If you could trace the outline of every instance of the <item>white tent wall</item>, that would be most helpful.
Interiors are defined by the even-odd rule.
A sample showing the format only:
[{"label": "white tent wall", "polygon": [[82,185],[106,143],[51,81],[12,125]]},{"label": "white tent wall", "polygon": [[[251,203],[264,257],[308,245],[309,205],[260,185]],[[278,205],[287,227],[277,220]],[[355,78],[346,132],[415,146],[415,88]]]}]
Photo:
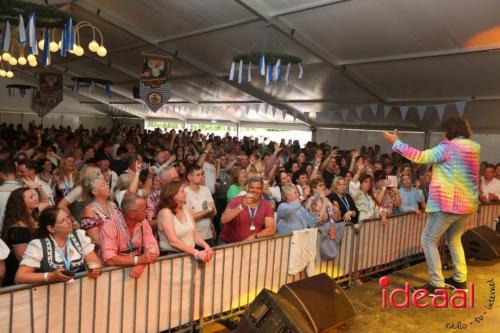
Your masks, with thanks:
[{"label": "white tent wall", "polygon": [[[380,145],[383,152],[389,152],[391,148],[389,144],[383,140],[381,131],[360,130],[342,129],[334,129],[318,128],[316,135],[316,142],[327,142],[328,144],[337,146],[341,149],[359,149],[362,145],[371,146],[376,144]],[[400,136],[404,141],[421,150],[424,146],[424,132],[400,132]]]}]

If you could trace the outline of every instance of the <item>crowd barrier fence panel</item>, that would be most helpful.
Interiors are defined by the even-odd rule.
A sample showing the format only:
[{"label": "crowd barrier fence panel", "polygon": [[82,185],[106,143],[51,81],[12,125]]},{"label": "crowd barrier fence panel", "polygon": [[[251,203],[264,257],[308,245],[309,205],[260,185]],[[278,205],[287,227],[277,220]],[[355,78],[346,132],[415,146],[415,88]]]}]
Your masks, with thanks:
[{"label": "crowd barrier fence panel", "polygon": [[[130,268],[108,267],[98,279],[91,279],[79,273],[72,284],[57,283],[40,285],[19,285],[0,289],[0,323],[3,332],[79,332],[149,332],[191,330],[197,325],[202,326],[219,318],[241,312],[265,288],[276,291],[284,284],[306,278],[304,271],[294,275],[287,274],[292,235],[288,234],[246,242],[224,245],[213,249],[214,257],[208,264],[201,265],[190,256],[184,254],[162,257],[155,263],[146,266],[143,275],[138,279],[129,278]],[[347,223],[337,256],[334,260],[326,260],[317,255],[315,269],[317,273],[326,273],[340,283],[353,284],[358,278],[403,265],[424,257],[419,240],[428,215],[403,214],[390,217],[386,226],[382,226],[379,220],[369,220],[357,225]],[[472,215],[466,226],[467,230],[482,224],[495,228],[494,219],[500,215],[500,204],[481,205],[477,213]]]}]

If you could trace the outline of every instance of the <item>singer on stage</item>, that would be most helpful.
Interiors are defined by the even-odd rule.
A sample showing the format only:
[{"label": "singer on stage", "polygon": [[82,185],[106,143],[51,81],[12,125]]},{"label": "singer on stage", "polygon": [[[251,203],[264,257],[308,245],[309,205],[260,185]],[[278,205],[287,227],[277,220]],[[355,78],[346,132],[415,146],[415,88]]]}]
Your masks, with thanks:
[{"label": "singer on stage", "polygon": [[[479,175],[480,145],[470,139],[471,131],[469,124],[464,118],[455,116],[445,119],[441,124],[441,128],[444,133],[444,140],[435,147],[424,151],[420,151],[402,142],[399,138],[396,130],[392,133],[387,132],[383,134],[384,139],[392,144],[392,149],[413,162],[423,164],[432,164],[432,178],[429,188],[429,194],[426,211],[429,217],[421,238],[421,243],[424,251],[431,282],[413,289],[418,289],[422,288],[428,290],[433,296],[435,289],[447,287],[461,289],[466,289],[467,268],[461,238],[466,222],[471,214],[477,210],[478,206],[479,187],[478,180]],[[438,249],[438,243],[442,234],[445,234],[455,271],[451,277],[444,279],[442,272],[440,255]]]}]

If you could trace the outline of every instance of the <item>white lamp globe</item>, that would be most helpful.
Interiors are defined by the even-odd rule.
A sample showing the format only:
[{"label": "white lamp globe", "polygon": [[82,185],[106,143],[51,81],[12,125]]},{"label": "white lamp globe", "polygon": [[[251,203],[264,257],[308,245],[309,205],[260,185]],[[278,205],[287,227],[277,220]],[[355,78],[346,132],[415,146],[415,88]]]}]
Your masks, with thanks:
[{"label": "white lamp globe", "polygon": [[17,64],[17,59],[15,57],[11,57],[9,60],[9,64],[12,66],[16,66]]},{"label": "white lamp globe", "polygon": [[41,50],[45,49],[44,48],[44,39],[40,39],[38,43],[38,48]]},{"label": "white lamp globe", "polygon": [[14,77],[14,73],[13,72],[9,70],[9,72],[8,70],[6,74],[7,78],[8,78],[10,79]]},{"label": "white lamp globe", "polygon": [[93,40],[89,43],[88,47],[90,51],[96,53],[99,48],[99,44],[94,40]]},{"label": "white lamp globe", "polygon": [[98,56],[103,57],[105,57],[107,55],[107,51],[105,47],[101,45],[98,49],[97,52]]},{"label": "white lamp globe", "polygon": [[8,74],[7,73],[4,69],[0,69],[0,77],[4,77]]},{"label": "white lamp globe", "polygon": [[9,61],[11,57],[10,53],[6,52],[5,51],[2,55],[2,59],[7,62]]},{"label": "white lamp globe", "polygon": [[23,65],[23,66],[27,64],[27,60],[24,56],[20,56],[18,59],[18,63],[21,65]]},{"label": "white lamp globe", "polygon": [[27,58],[28,62],[31,62],[36,61],[36,58],[33,54],[29,54]]},{"label": "white lamp globe", "polygon": [[50,41],[49,48],[51,52],[56,52],[60,49],[59,48],[58,44],[54,41],[52,41],[51,43]]},{"label": "white lamp globe", "polygon": [[29,65],[32,67],[36,67],[38,64],[36,60],[36,59],[33,61],[29,62]]}]

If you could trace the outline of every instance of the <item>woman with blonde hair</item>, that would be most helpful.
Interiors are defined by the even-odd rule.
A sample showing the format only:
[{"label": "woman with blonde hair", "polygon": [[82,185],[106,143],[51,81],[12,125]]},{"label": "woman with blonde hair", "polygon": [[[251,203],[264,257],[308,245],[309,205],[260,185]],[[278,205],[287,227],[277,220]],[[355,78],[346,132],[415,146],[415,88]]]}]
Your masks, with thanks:
[{"label": "woman with blonde hair", "polygon": [[56,206],[78,183],[78,170],[77,170],[74,157],[71,154],[61,159],[58,169],[55,173],[54,181],[57,182],[56,187]]},{"label": "woman with blonde hair", "polygon": [[341,213],[341,217],[343,221],[347,222],[358,223],[359,212],[358,208],[357,208],[353,199],[348,192],[348,185],[346,181],[343,177],[337,177],[333,180],[331,188],[331,192],[328,196],[328,198],[332,203],[335,202],[338,204]]},{"label": "woman with blonde hair", "polygon": [[60,201],[57,207],[64,210],[69,214],[80,224],[82,217],[82,212],[84,208],[92,199],[90,192],[85,189],[89,187],[90,182],[98,178],[103,178],[100,169],[96,167],[89,166],[85,170],[76,186]]}]

